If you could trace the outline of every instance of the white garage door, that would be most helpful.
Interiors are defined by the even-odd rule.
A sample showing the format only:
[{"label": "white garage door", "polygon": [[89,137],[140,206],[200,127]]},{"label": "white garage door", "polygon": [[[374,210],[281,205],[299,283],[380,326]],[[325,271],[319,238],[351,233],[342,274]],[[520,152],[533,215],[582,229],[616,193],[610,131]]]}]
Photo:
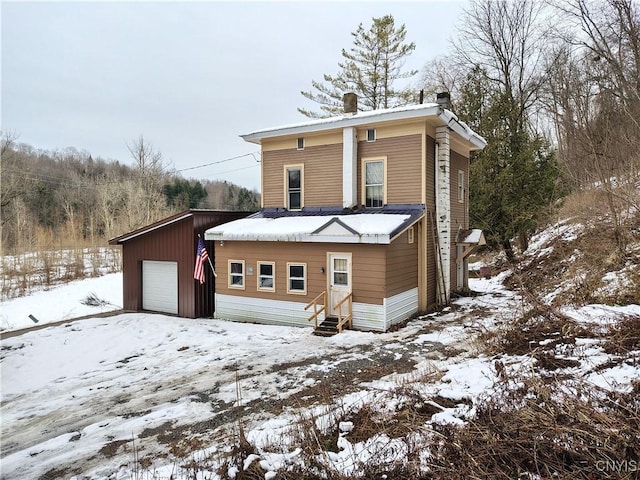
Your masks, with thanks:
[{"label": "white garage door", "polygon": [[176,314],[178,313],[178,273],[177,262],[143,261],[142,266],[142,293],[143,297],[142,306],[144,310],[155,311]]}]

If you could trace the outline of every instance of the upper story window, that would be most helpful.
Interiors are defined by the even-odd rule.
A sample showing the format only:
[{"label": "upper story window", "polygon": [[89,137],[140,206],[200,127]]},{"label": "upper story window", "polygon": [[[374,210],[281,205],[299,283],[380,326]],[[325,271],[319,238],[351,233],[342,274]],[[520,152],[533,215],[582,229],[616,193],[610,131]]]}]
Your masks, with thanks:
[{"label": "upper story window", "polygon": [[458,202],[460,203],[464,203],[465,197],[465,176],[464,171],[460,170],[458,172]]},{"label": "upper story window", "polygon": [[303,137],[299,137],[301,138],[297,138],[297,150],[304,150],[305,146],[305,142]]},{"label": "upper story window", "polygon": [[368,142],[372,142],[376,141],[376,130],[374,129],[367,129],[366,141]]},{"label": "upper story window", "polygon": [[285,166],[285,198],[286,208],[290,210],[301,210],[303,206],[303,165],[294,165],[292,166]]},{"label": "upper story window", "polygon": [[363,189],[364,199],[363,203],[365,207],[374,207],[372,208],[382,207],[385,203],[385,159],[376,159],[374,160],[363,160]]}]

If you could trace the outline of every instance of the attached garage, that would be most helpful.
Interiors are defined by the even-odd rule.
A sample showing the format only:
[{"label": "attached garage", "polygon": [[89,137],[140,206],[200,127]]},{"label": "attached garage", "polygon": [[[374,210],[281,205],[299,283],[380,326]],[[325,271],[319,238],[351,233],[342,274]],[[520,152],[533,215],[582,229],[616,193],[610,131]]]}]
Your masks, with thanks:
[{"label": "attached garage", "polygon": [[[199,234],[204,240],[204,233],[207,229],[245,217],[252,212],[241,212],[202,210],[191,209],[177,214],[110,240],[109,245],[122,245],[123,293],[123,308],[128,311],[151,311],[172,314],[187,318],[212,317],[215,307],[215,278],[210,268],[205,268],[205,284],[193,279],[198,239]],[[215,257],[215,242],[204,242],[212,262]]]}]

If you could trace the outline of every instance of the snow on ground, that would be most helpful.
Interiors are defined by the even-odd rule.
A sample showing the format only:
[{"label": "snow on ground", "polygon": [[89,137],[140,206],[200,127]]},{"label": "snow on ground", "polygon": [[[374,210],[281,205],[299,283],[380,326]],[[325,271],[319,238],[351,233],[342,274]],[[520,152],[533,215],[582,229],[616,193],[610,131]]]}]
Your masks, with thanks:
[{"label": "snow on ground", "polygon": [[[332,416],[322,394],[327,382],[339,384],[342,394],[332,401],[342,409],[374,400],[391,410],[402,400],[388,397],[397,385],[413,385],[424,393],[450,399],[456,404],[434,415],[431,422],[461,423],[472,414],[476,399],[490,391],[496,377],[492,359],[479,354],[473,335],[507,321],[520,306],[516,296],[502,287],[501,277],[471,280],[471,288],[481,295],[456,300],[452,309],[418,318],[397,331],[382,334],[348,331],[331,338],[311,336],[310,329],[237,323],[214,319],[185,319],[150,313],[125,314],[64,323],[3,340],[0,358],[1,376],[2,457],[0,479],[37,478],[48,472],[66,478],[112,479],[135,478],[131,445],[135,442],[137,458],[154,458],[155,478],[168,478],[175,469],[175,460],[164,457],[171,432],[177,432],[174,442],[195,431],[203,439],[205,451],[222,451],[230,447],[230,431],[237,420],[234,405],[241,403],[246,436],[260,451],[256,457],[271,479],[276,468],[294,461],[300,450],[294,445],[275,454],[270,445],[286,445],[291,427],[301,415],[317,415],[317,422],[329,424]],[[45,322],[88,313],[77,303],[90,292],[119,306],[121,276],[109,275],[101,278],[81,281],[24,298],[8,301],[3,306],[3,322],[15,328],[24,324],[24,316],[31,313]],[[337,453],[328,452],[327,458],[338,470],[348,474],[384,441],[399,458],[407,454],[405,442],[380,435],[360,443],[349,442],[350,422],[342,422]],[[600,372],[593,382],[614,388],[638,376],[638,367],[620,366],[608,376]],[[585,320],[620,311],[601,306],[590,306],[568,312]],[[598,346],[585,339],[581,347],[599,365],[608,360]],[[516,368],[532,359],[503,357],[501,361]],[[366,377],[369,368],[379,376]]]},{"label": "snow on ground", "polygon": [[[30,295],[9,300],[2,303],[0,314],[0,328],[2,332],[17,330],[64,320],[121,309],[123,304],[122,273],[110,273],[103,276],[76,281],[51,287],[47,290],[39,290]],[[96,293],[97,297],[107,303],[101,306],[89,306],[82,303],[92,293]],[[30,315],[38,321],[31,320]]]}]

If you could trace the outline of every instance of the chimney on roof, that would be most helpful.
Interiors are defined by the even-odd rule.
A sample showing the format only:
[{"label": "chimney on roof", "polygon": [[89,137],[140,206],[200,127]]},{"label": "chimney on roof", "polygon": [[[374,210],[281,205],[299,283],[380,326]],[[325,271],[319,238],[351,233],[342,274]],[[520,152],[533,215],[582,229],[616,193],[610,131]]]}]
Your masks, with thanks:
[{"label": "chimney on roof", "polygon": [[441,107],[445,109],[451,110],[451,97],[449,92],[439,92],[441,93],[437,93],[436,99],[436,103]]},{"label": "chimney on roof", "polygon": [[343,99],[344,113],[348,115],[352,115],[356,114],[358,109],[357,106],[357,94],[352,92],[348,92],[343,95]]}]

